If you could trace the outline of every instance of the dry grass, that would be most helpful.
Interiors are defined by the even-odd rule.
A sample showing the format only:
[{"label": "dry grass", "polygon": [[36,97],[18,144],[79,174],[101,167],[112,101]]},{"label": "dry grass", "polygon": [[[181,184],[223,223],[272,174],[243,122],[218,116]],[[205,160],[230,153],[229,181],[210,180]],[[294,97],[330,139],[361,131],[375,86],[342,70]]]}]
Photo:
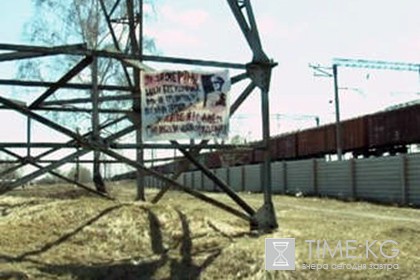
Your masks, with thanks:
[{"label": "dry grass", "polygon": [[[101,199],[69,186],[39,187],[16,191],[0,197],[0,279],[226,279],[416,279],[420,270],[420,246],[418,240],[420,229],[419,210],[381,206],[365,203],[347,203],[327,199],[274,196],[280,230],[262,237],[250,234],[246,222],[179,192],[169,192],[158,205],[132,201],[135,193],[133,183],[112,186],[112,193],[119,201],[112,201]],[[381,240],[392,239],[399,242],[400,254],[397,261],[401,267],[396,271],[367,271],[335,270],[311,271],[301,269],[302,264],[314,262],[308,259],[306,239],[325,239],[331,241],[351,239],[364,240]],[[289,272],[265,272],[264,267],[264,239],[270,237],[296,237],[297,270]],[[261,205],[262,195],[242,194],[244,198],[256,208]],[[349,263],[343,259],[324,259],[324,263]],[[220,194],[211,195],[228,202],[227,198]],[[149,191],[149,197],[156,192]]]}]

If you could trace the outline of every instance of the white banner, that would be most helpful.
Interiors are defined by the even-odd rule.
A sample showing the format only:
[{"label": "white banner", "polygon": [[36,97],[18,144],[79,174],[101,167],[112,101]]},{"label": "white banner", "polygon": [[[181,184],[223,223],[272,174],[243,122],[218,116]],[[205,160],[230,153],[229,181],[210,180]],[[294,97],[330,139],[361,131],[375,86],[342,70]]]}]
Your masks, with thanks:
[{"label": "white banner", "polygon": [[143,135],[143,140],[209,139],[216,138],[226,138],[228,134],[229,114],[229,93],[231,85],[228,71],[214,72],[210,73],[202,72],[180,71],[164,71],[148,73],[142,71],[141,80],[141,88]]}]

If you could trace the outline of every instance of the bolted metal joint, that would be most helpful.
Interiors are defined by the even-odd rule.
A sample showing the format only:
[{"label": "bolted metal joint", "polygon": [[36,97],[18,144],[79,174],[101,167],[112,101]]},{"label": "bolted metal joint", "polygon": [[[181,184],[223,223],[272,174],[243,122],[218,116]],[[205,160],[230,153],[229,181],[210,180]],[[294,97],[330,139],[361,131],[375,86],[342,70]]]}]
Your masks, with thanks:
[{"label": "bolted metal joint", "polygon": [[278,224],[276,219],[275,210],[272,202],[268,201],[263,204],[261,208],[257,210],[257,212],[253,215],[251,219],[250,226],[251,231],[256,231],[262,233],[268,233],[273,231],[278,228]]},{"label": "bolted metal joint", "polygon": [[30,156],[25,156],[27,157],[24,157],[22,162],[25,164],[29,164],[36,163],[36,159],[34,157]]},{"label": "bolted metal joint", "polygon": [[270,60],[270,62],[252,62],[247,64],[246,66],[246,70],[248,75],[254,83],[256,85],[264,92],[268,92],[270,85],[272,68],[274,68],[278,64]]},{"label": "bolted metal joint", "polygon": [[88,145],[91,150],[96,150],[96,151],[109,148],[109,144],[107,141],[100,137],[99,138],[92,136],[87,141]]}]

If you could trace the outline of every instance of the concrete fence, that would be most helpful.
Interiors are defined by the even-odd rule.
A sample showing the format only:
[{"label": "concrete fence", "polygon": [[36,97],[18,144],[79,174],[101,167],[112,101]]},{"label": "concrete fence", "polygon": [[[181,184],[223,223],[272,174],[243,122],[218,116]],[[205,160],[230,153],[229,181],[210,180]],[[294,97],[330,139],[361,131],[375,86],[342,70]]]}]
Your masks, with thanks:
[{"label": "concrete fence", "polygon": [[[343,161],[327,161],[317,159],[281,162],[275,162],[271,163],[272,173],[272,188],[274,194],[296,194],[329,196],[344,199],[359,199],[389,203],[420,206],[420,154],[404,155],[363,159],[354,159]],[[261,177],[261,165],[246,165],[216,169],[212,171],[226,182],[237,192],[262,192]],[[194,189],[208,191],[217,191],[217,187],[205,175],[198,171],[183,173],[176,181]],[[148,177],[147,184],[154,187],[161,187],[162,185],[159,181]]]}]

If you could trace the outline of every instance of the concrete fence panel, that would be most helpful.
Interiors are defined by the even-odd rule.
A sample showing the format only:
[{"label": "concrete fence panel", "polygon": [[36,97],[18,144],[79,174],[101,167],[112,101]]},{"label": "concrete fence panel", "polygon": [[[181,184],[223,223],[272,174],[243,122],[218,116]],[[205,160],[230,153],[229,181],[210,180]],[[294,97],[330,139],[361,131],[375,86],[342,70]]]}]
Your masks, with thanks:
[{"label": "concrete fence panel", "polygon": [[[215,183],[206,176],[207,175],[202,174],[203,180],[203,190],[208,191],[214,191],[215,189]],[[211,171],[214,172],[214,171],[215,170]]]},{"label": "concrete fence panel", "polygon": [[359,198],[382,202],[394,202],[401,203],[402,194],[401,191],[401,174],[400,169],[401,161],[401,157],[384,157],[380,158],[359,159],[355,160],[356,195]]},{"label": "concrete fence panel", "polygon": [[350,161],[345,161],[337,162],[339,161],[330,162],[319,160],[317,161],[316,176],[317,180],[318,192],[320,195],[324,195],[341,198],[347,197],[351,197],[351,183],[352,179]]},{"label": "concrete fence panel", "polygon": [[285,193],[285,189],[286,185],[285,183],[286,175],[286,162],[274,162],[271,164],[272,184],[272,189],[274,194],[280,194]]},{"label": "concrete fence panel", "polygon": [[[215,170],[215,174],[222,180],[226,183],[228,183],[228,169],[226,168],[220,168]],[[215,186],[215,191],[220,191],[220,189],[219,188]]]},{"label": "concrete fence panel", "polygon": [[245,176],[244,174],[245,181],[244,183],[245,191],[254,192],[260,192],[262,191],[261,180],[261,169],[262,165],[260,164],[256,164],[258,165],[249,165],[245,166]]},{"label": "concrete fence panel", "polygon": [[[351,198],[390,203],[420,206],[420,154],[403,155],[363,159],[354,159],[342,161],[308,160],[276,162],[271,163],[272,179],[272,189],[274,194],[287,193],[296,193],[301,192],[312,195],[325,195],[345,199]],[[246,191],[259,192],[263,190],[261,184],[262,164],[254,165],[238,166],[213,170],[217,176],[227,183],[237,192]],[[199,171],[183,173],[178,181],[189,187],[201,190],[215,191],[215,184]],[[158,187],[155,179],[147,176],[146,181],[147,185]]]},{"label": "concrete fence panel", "polygon": [[302,192],[306,194],[312,194],[314,191],[314,186],[312,185],[313,175],[313,160],[302,160],[300,161],[295,161],[287,162],[286,169],[287,167],[287,176],[286,180],[287,188],[286,193],[295,193]]},{"label": "concrete fence panel", "polygon": [[194,171],[193,173],[192,171],[193,181],[193,188],[197,190],[203,190],[202,175],[200,171]]},{"label": "concrete fence panel", "polygon": [[243,166],[236,166],[234,167],[230,167],[229,170],[229,184],[235,191],[239,192],[244,190],[244,175],[243,171],[245,167]]},{"label": "concrete fence panel", "polygon": [[417,155],[408,155],[406,159],[406,163],[407,169],[406,167],[407,193],[407,203],[418,206],[420,206],[420,155],[416,154]]}]

